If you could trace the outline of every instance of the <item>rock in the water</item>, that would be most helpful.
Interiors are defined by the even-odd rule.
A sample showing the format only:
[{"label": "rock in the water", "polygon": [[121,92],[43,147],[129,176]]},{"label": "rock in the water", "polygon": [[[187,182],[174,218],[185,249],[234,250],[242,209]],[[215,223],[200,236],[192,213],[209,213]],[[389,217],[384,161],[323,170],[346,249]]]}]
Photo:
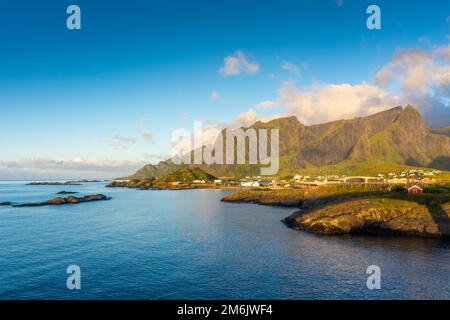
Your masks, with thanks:
[{"label": "rock in the water", "polygon": [[324,234],[354,234],[358,233],[373,234],[393,233],[393,234],[416,235],[430,237],[450,237],[450,205],[445,204],[441,206],[434,207],[433,210],[423,205],[409,201],[393,199],[365,199],[353,200],[330,205],[303,213],[299,212],[288,217],[283,221],[292,228]]},{"label": "rock in the water", "polygon": [[10,206],[13,204],[10,202],[2,202],[1,201],[0,206]]},{"label": "rock in the water", "polygon": [[79,197],[71,196],[64,198],[60,198],[62,197],[52,199],[44,202],[34,203],[23,204],[13,205],[13,207],[34,207],[39,206],[56,205],[71,204],[75,204],[87,202],[107,200],[110,200],[110,198],[102,194],[99,194],[95,195],[88,195],[83,197]]},{"label": "rock in the water", "polygon": [[79,192],[65,191],[61,191],[55,194],[59,194],[62,195],[71,194],[76,194]]},{"label": "rock in the water", "polygon": [[56,186],[73,185],[81,185],[81,183],[69,181],[67,182],[32,182],[27,184],[27,185],[34,186],[46,185],[51,186]]}]

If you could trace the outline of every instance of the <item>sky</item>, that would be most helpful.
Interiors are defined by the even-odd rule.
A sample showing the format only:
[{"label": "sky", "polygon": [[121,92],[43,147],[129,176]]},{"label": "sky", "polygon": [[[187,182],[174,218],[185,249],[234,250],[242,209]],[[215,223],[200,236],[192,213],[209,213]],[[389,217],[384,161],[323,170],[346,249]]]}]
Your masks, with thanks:
[{"label": "sky", "polygon": [[[209,126],[246,126],[258,120],[266,121],[281,116],[294,115],[306,125],[369,114],[399,105],[413,104],[421,111],[430,127],[438,128],[450,125],[450,2],[439,0],[416,1],[346,0],[272,0],[157,1],[123,0],[118,1],[86,0],[57,1],[45,0],[0,0],[0,179],[99,178],[130,174],[146,163],[156,163],[168,157],[171,151],[171,133],[178,128],[194,129],[194,121],[198,120]],[[69,30],[66,25],[68,6],[73,4],[81,8],[81,30]],[[367,6],[377,4],[381,10],[381,30],[367,29]]]}]

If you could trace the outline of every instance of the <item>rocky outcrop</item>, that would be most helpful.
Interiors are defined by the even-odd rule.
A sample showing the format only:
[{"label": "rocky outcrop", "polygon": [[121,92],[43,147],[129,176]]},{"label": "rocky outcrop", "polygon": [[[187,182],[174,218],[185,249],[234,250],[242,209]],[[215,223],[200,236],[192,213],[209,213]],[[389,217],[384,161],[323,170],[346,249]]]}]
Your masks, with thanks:
[{"label": "rocky outcrop", "polygon": [[102,194],[99,194],[95,195],[89,195],[82,197],[68,196],[70,197],[60,198],[62,197],[52,199],[44,202],[21,204],[13,205],[13,207],[32,207],[52,205],[53,205],[76,204],[95,201],[99,201],[110,200],[110,198]]},{"label": "rocky outcrop", "polygon": [[322,234],[390,234],[416,235],[427,237],[450,237],[450,204],[448,203],[441,205],[437,202],[431,207],[419,204],[415,202],[396,199],[380,198],[374,198],[370,199],[360,199],[347,201],[333,204],[303,212],[297,212],[283,220],[288,226],[296,229],[309,231]]},{"label": "rocky outcrop", "polygon": [[73,182],[70,181],[66,182],[32,182],[27,184],[27,185],[34,186],[46,185],[51,186],[57,186],[74,185],[81,185],[81,183]]},{"label": "rocky outcrop", "polygon": [[61,191],[55,194],[62,195],[72,194],[76,194],[79,192],[67,191]]},{"label": "rocky outcrop", "polygon": [[300,207],[303,203],[305,199],[305,192],[298,190],[291,190],[269,191],[249,190],[242,191],[231,193],[220,200],[224,202],[247,203],[255,203],[263,205],[279,206],[292,207]]},{"label": "rocky outcrop", "polygon": [[0,206],[10,206],[14,203],[9,202],[0,202]]},{"label": "rocky outcrop", "polygon": [[108,188],[134,188],[144,190],[150,189],[153,185],[154,179],[150,179],[144,178],[146,179],[133,179],[125,181],[114,181],[105,186]]},{"label": "rocky outcrop", "polygon": [[249,203],[255,203],[263,205],[297,207],[304,209],[320,206],[339,201],[348,200],[348,199],[365,197],[384,194],[389,195],[391,191],[382,189],[376,186],[356,189],[352,188],[348,189],[344,186],[340,187],[336,187],[307,188],[299,189],[260,190],[244,190],[228,194],[221,200],[224,202]]}]

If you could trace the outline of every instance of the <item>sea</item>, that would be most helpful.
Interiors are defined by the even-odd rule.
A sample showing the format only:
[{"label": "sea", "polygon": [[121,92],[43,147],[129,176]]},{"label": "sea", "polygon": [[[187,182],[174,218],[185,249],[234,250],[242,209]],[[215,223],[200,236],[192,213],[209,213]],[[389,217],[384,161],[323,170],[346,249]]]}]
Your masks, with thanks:
[{"label": "sea", "polygon": [[[450,242],[445,240],[390,236],[323,236],[295,230],[287,227],[280,221],[297,210],[293,208],[272,207],[253,204],[224,203],[220,201],[229,191],[211,189],[201,190],[143,190],[115,188],[105,188],[105,182],[94,182],[73,186],[29,186],[26,181],[1,181],[0,186],[0,202],[26,203],[44,201],[57,197],[56,193],[63,190],[77,192],[76,196],[101,193],[110,196],[111,200],[70,205],[16,208],[9,206],[0,206],[0,299],[58,299],[67,300],[90,299],[336,299],[450,299]],[[79,267],[79,289],[69,289],[68,280],[72,275],[73,266]],[[375,275],[380,286],[372,286]]]}]

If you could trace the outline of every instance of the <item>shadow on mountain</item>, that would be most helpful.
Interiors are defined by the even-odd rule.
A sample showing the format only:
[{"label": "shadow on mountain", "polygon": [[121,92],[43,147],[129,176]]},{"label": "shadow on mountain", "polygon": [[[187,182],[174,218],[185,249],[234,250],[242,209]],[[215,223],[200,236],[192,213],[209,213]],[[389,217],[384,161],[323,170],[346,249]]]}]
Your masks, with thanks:
[{"label": "shadow on mountain", "polygon": [[405,162],[405,164],[409,166],[420,167],[425,167],[425,165],[416,159],[410,158],[408,158]]},{"label": "shadow on mountain", "polygon": [[443,170],[450,170],[450,156],[440,156],[436,158],[427,166],[429,167],[438,169]]}]

